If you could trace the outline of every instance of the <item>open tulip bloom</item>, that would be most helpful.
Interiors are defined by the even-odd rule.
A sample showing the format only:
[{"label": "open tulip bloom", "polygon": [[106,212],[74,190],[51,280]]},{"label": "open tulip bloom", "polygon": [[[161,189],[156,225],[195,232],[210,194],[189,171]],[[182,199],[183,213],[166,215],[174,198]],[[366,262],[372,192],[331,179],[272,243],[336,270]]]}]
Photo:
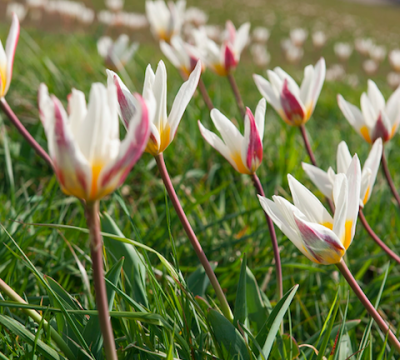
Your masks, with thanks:
[{"label": "open tulip bloom", "polygon": [[306,123],[310,118],[314,110],[324,82],[326,70],[325,61],[322,57],[315,66],[310,65],[305,68],[303,81],[300,88],[296,83],[286,72],[279,67],[275,68],[274,71],[270,70],[267,71],[269,81],[263,77],[255,74],[253,77],[257,87],[260,92],[273,107],[283,120],[288,124],[294,126],[300,126]]},{"label": "open tulip bloom", "polygon": [[245,124],[245,131],[243,136],[231,121],[218,110],[214,108],[211,112],[211,118],[215,126],[222,136],[223,141],[215,134],[206,128],[198,121],[200,132],[206,141],[226,158],[229,162],[239,173],[246,174],[254,174],[261,163],[263,154],[263,148],[262,143],[264,132],[264,126],[266,106],[266,101],[263,99],[259,101],[254,117],[249,107],[246,109]]},{"label": "open tulip bloom", "polygon": [[121,142],[119,135],[118,105],[116,88],[112,83],[107,88],[99,83],[94,83],[91,89],[88,107],[87,108],[84,94],[80,91],[73,89],[69,99],[69,116],[65,111],[60,101],[54,96],[49,96],[47,86],[41,83],[38,96],[40,115],[48,141],[48,147],[55,171],[63,191],[68,195],[72,195],[89,202],[93,202],[112,192],[122,184],[131,169],[140,157],[146,146],[149,135],[149,115],[144,99],[139,95],[132,96],[131,100],[135,107],[136,111],[129,120],[129,125],[125,139]]},{"label": "open tulip bloom", "polygon": [[294,205],[282,197],[273,195],[273,201],[259,195],[260,202],[263,208],[281,230],[294,244],[301,252],[311,260],[319,264],[334,264],[339,263],[350,245],[354,236],[359,206],[361,179],[361,171],[359,161],[356,154],[353,158],[346,174],[338,174],[335,178],[333,189],[333,197],[336,209],[333,219],[317,198],[305,187],[292,176],[288,175],[289,186],[292,194]]},{"label": "open tulip bloom", "polygon": [[3,98],[7,93],[11,82],[15,52],[17,45],[19,37],[20,31],[20,27],[17,15],[13,12],[12,19],[12,24],[7,38],[5,51],[2,44],[0,40],[0,98]]},{"label": "open tulip bloom", "polygon": [[361,97],[361,110],[348,102],[340,95],[338,95],[338,104],[345,117],[357,132],[370,144],[374,143],[376,139],[381,138],[385,143],[392,138],[396,132],[400,121],[400,109],[399,105],[400,99],[400,87],[392,94],[387,103],[376,85],[372,80],[368,80],[368,89],[367,93],[363,93]]},{"label": "open tulip bloom", "polygon": [[186,5],[186,1],[179,0],[176,3],[169,1],[167,6],[164,0],[156,0],[154,1],[146,0],[145,4],[147,17],[150,25],[151,30],[155,38],[169,42],[174,35],[179,34],[181,29]]},{"label": "open tulip bloom", "polygon": [[[374,143],[362,170],[361,177],[360,206],[364,206],[370,198],[379,167],[383,148],[381,139],[379,138]],[[333,200],[333,187],[336,176],[335,171],[330,167],[327,172],[326,172],[315,166],[306,163],[302,163],[303,168],[311,180],[326,197]],[[348,171],[352,160],[350,152],[346,143],[343,140],[339,145],[337,151],[337,170],[338,174],[346,174]]]},{"label": "open tulip bloom", "polygon": [[226,32],[227,36],[221,47],[214,42],[214,41],[207,37],[207,35],[204,29],[198,30],[193,30],[193,34],[195,39],[196,44],[204,55],[202,59],[205,62],[206,66],[211,68],[216,73],[221,76],[226,76],[234,69],[235,69],[239,62],[241,54],[248,41],[249,37],[250,23],[244,23],[237,31],[236,29],[231,21],[227,21],[226,26]]},{"label": "open tulip bloom", "polygon": [[[200,50],[192,45],[183,41],[183,39],[179,36],[175,36],[171,38],[170,44],[164,41],[160,41],[160,47],[162,51],[169,61],[186,76],[189,76],[202,56]],[[204,68],[205,63],[202,63]]]},{"label": "open tulip bloom", "polygon": [[[176,96],[169,115],[167,115],[167,76],[165,64],[160,60],[155,74],[149,64],[146,70],[143,92],[143,98],[150,102],[155,102],[152,111],[154,114],[153,120],[150,125],[150,138],[147,144],[146,151],[155,156],[161,154],[169,145],[173,140],[184,112],[196,89],[201,73],[201,62],[199,61],[194,70],[190,75],[188,80],[182,85]],[[115,72],[107,70],[109,84],[115,84],[117,88],[119,108],[121,116],[125,124],[128,124],[133,115],[136,111],[134,97]]]}]

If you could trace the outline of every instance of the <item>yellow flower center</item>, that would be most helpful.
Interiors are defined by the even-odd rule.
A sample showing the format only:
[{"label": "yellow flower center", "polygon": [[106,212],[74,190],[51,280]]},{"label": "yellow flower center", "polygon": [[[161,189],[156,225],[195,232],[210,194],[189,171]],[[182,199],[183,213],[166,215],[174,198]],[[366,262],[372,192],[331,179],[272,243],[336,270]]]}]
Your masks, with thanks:
[{"label": "yellow flower center", "polygon": [[360,128],[360,132],[361,134],[368,143],[372,143],[368,128],[365,126],[364,126]]},{"label": "yellow flower center", "polygon": [[231,157],[234,162],[236,165],[238,172],[242,173],[243,174],[251,174],[251,173],[247,167],[244,164],[242,160],[241,154],[239,152],[235,152],[231,154]]}]

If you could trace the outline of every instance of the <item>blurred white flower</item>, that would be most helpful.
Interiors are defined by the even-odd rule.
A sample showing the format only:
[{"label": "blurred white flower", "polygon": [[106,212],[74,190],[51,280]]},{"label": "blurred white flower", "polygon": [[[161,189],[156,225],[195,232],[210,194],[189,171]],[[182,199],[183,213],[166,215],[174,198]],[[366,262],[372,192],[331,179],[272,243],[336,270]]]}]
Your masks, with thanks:
[{"label": "blurred white flower", "polygon": [[302,28],[295,28],[290,31],[290,38],[293,44],[298,47],[301,47],[304,43],[308,36],[308,31]]},{"label": "blurred white flower", "polygon": [[266,67],[270,62],[271,57],[265,45],[259,44],[254,44],[250,47],[250,51],[252,55],[255,64],[260,67]]},{"label": "blurred white flower", "polygon": [[206,24],[208,20],[208,15],[202,10],[196,7],[189,7],[184,13],[184,23],[189,23],[197,27],[199,27]]},{"label": "blurred white flower", "polygon": [[47,3],[48,5],[48,0],[26,0],[26,5],[30,8],[41,8],[46,7]]},{"label": "blurred white flower", "polygon": [[389,57],[389,61],[392,67],[396,72],[400,72],[400,49],[395,49],[391,51],[388,56]]},{"label": "blurred white flower", "polygon": [[139,43],[133,43],[129,46],[129,37],[125,34],[121,34],[118,39],[114,43],[111,38],[106,36],[99,39],[97,43],[97,47],[99,55],[105,60],[106,64],[109,68],[117,69],[117,70],[126,65],[126,64],[133,56],[139,47]]},{"label": "blurred white flower", "polygon": [[270,36],[270,32],[267,28],[263,27],[255,27],[252,33],[252,38],[254,42],[262,43],[266,43],[268,40]]},{"label": "blurred white flower", "polygon": [[326,70],[326,81],[332,81],[330,82],[338,81],[342,80],[346,74],[345,71],[344,67],[340,64],[335,64]]},{"label": "blurred white flower", "polygon": [[205,26],[201,28],[204,29],[205,33],[206,33],[207,37],[216,42],[217,42],[221,41],[223,32],[220,26],[218,25],[205,25]]},{"label": "blurred white flower", "polygon": [[304,54],[304,50],[301,48],[292,45],[286,50],[285,54],[286,60],[290,63],[294,64],[299,63],[302,58]]},{"label": "blurred white flower", "polygon": [[113,13],[107,10],[102,10],[97,14],[97,18],[99,22],[104,24],[106,25],[110,25],[110,26],[114,25],[116,17],[116,14]]},{"label": "blurred white flower", "polygon": [[345,82],[350,86],[353,88],[357,88],[359,84],[359,79],[357,75],[355,74],[347,74],[345,77]]},{"label": "blurred white flower", "polygon": [[146,0],[145,4],[147,17],[154,37],[158,40],[162,40],[169,42],[172,37],[173,36],[180,33],[183,22],[186,4],[186,0],[179,0],[175,3],[171,1],[166,4],[164,0],[154,0],[156,1]]},{"label": "blurred white flower", "polygon": [[318,49],[323,47],[325,44],[327,39],[326,34],[322,31],[317,31],[312,34],[312,38],[313,46]]},{"label": "blurred white flower", "polygon": [[133,30],[137,30],[145,28],[149,25],[147,18],[144,14],[123,12],[123,11],[116,14],[115,23],[115,25],[119,25],[127,27]]},{"label": "blurred white flower", "polygon": [[366,59],[362,64],[363,69],[368,75],[372,75],[376,73],[379,67],[378,63],[371,59]]},{"label": "blurred white flower", "polygon": [[344,61],[348,60],[351,55],[353,50],[352,46],[348,43],[343,42],[339,42],[334,45],[334,51],[336,55],[341,61]]},{"label": "blurred white flower", "polygon": [[365,56],[368,56],[370,50],[373,45],[374,45],[372,39],[368,38],[359,38],[355,40],[355,47],[356,51]]},{"label": "blurred white flower", "polygon": [[400,86],[400,74],[395,72],[389,72],[387,76],[387,82],[389,86],[393,89],[395,89]]},{"label": "blurred white flower", "polygon": [[17,16],[20,22],[22,22],[26,16],[27,12],[26,6],[20,3],[13,2],[9,2],[7,6],[6,13],[7,17],[12,18],[12,14],[15,13]]},{"label": "blurred white flower", "polygon": [[371,58],[373,60],[378,63],[382,62],[385,59],[386,55],[387,52],[385,47],[384,46],[372,45],[369,50],[369,55]]},{"label": "blurred white flower", "polygon": [[124,5],[124,0],[105,0],[105,5],[109,10],[117,12],[122,10]]},{"label": "blurred white flower", "polygon": [[281,49],[285,52],[291,47],[293,46],[292,42],[290,38],[284,38],[286,39],[282,39],[280,43],[281,47]]}]

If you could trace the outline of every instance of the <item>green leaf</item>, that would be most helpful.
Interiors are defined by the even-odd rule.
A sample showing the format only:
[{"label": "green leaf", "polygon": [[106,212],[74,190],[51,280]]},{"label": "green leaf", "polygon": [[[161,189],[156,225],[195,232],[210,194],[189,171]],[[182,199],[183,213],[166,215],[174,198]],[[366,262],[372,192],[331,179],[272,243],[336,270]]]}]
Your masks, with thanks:
[{"label": "green leaf", "polygon": [[[256,323],[256,327],[257,331],[260,331],[267,320],[268,316],[266,305],[263,301],[257,282],[253,274],[249,268],[246,268],[246,297],[247,315],[250,322]],[[257,339],[261,345],[264,341],[260,342],[258,336],[257,338]]]},{"label": "green leaf", "polygon": [[[263,355],[265,359],[268,359],[270,353],[278,331],[283,318],[286,313],[297,290],[300,285],[295,285],[292,289],[287,292],[277,304],[269,316],[266,323],[263,328],[267,330],[268,334],[262,350]],[[261,359],[261,356],[258,357]]]},{"label": "green leaf", "polygon": [[[130,244],[122,242],[117,242],[113,241],[109,238],[105,237],[104,242],[107,252],[111,254],[114,259],[120,259],[121,257],[125,257],[125,261],[123,267],[125,276],[128,281],[126,281],[126,292],[129,292],[131,297],[137,302],[148,308],[148,302],[145,284],[146,272],[146,268],[144,264],[143,256],[139,253],[135,247]],[[124,235],[115,222],[108,213],[104,212],[101,221],[102,229],[106,232],[121,237],[125,237]]]},{"label": "green leaf", "polygon": [[[189,289],[193,294],[195,296],[205,297],[205,293],[208,286],[210,282],[208,277],[205,272],[204,268],[200,265],[187,279],[187,285]],[[217,264],[212,262],[210,264],[213,270],[216,268]]]},{"label": "green leaf", "polygon": [[[348,347],[347,345],[349,342],[350,346],[350,351],[351,349],[351,343],[347,333],[345,334],[347,335],[344,340],[345,341],[342,341],[342,337],[344,334],[344,329],[347,316],[349,301],[350,299],[348,294],[345,311],[343,316],[342,323],[342,324],[339,335],[337,339],[335,353],[334,360],[344,359],[348,357],[348,356],[352,354],[352,351],[348,352]],[[345,353],[349,355],[346,356],[342,355]]]},{"label": "green leaf", "polygon": [[212,332],[215,338],[216,342],[220,348],[226,359],[238,359],[249,360],[251,359],[249,354],[244,340],[242,336],[236,328],[232,324],[232,323],[216,310],[210,308],[207,318],[209,322]]},{"label": "green leaf", "polygon": [[[83,332],[83,336],[85,340],[91,349],[93,354],[97,360],[102,358],[102,350],[103,340],[100,328],[100,324],[97,316],[91,316],[85,327]],[[108,272],[105,277],[107,279],[116,286],[120,278],[121,270],[123,266],[124,262],[124,258],[121,258]],[[115,295],[115,291],[107,282],[106,284],[107,294],[109,311],[111,311],[114,300]]]},{"label": "green leaf", "polygon": [[239,281],[237,289],[235,306],[234,311],[234,319],[233,323],[235,327],[239,323],[244,324],[247,317],[247,304],[246,300],[247,296],[246,289],[246,284],[247,280],[246,279],[247,259],[245,254],[244,254],[240,272]]},{"label": "green leaf", "polygon": [[0,322],[4,327],[8,329],[14,334],[20,337],[27,343],[34,346],[36,340],[36,347],[37,351],[41,353],[46,359],[57,360],[65,359],[56,352],[56,351],[39,339],[35,339],[35,335],[30,332],[23,326],[18,322],[10,317],[2,315],[0,315]]},{"label": "green leaf", "polygon": [[[292,354],[291,358],[288,353],[285,358],[285,360],[292,360],[297,358],[300,354],[300,350],[297,343],[293,337],[292,337],[288,334],[284,334],[281,338],[283,345],[286,350],[291,348],[292,350]],[[279,351],[279,350],[278,346],[274,346],[271,352],[270,357],[271,360],[282,360],[282,357]]]},{"label": "green leaf", "polygon": [[[322,343],[321,347],[319,349],[319,354],[318,352],[317,360],[322,360],[324,356],[326,348],[330,339],[335,320],[339,307],[339,302],[337,301],[338,297],[338,293],[337,293],[334,301],[329,312],[324,324],[323,327],[321,334],[325,331],[323,330],[326,329],[326,330]],[[336,331],[336,335],[335,333],[332,333],[336,336],[337,332]]]}]

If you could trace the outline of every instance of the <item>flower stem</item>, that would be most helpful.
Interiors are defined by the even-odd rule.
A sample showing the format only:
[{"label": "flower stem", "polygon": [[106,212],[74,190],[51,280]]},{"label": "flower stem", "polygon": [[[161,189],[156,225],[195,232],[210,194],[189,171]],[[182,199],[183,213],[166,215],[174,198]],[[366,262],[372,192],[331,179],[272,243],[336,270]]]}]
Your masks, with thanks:
[{"label": "flower stem", "polygon": [[240,94],[240,92],[234,77],[232,73],[230,71],[227,76],[228,79],[233,92],[239,109],[242,117],[243,119],[245,116],[246,112],[242,98]]},{"label": "flower stem", "polygon": [[211,99],[208,93],[205,85],[202,79],[202,77],[200,77],[198,85],[198,87],[205,103],[209,110],[211,111],[214,107]]},{"label": "flower stem", "polygon": [[31,135],[23,125],[15,114],[10,107],[4,97],[0,101],[0,106],[9,119],[17,129],[20,133],[27,141],[40,157],[42,157],[52,168],[52,161],[50,157],[47,153],[37,142]]},{"label": "flower stem", "polygon": [[393,182],[388,166],[388,165],[384,150],[382,152],[382,157],[381,162],[383,170],[389,186],[393,195],[395,198],[400,208],[400,197]]},{"label": "flower stem", "polygon": [[396,337],[385,322],[377,311],[373,306],[364,293],[360,287],[351,273],[343,259],[341,261],[336,264],[337,267],[344,277],[365,308],[375,321],[381,330],[385,335],[388,335],[388,339],[391,345],[395,347],[400,354],[400,343]]},{"label": "flower stem", "polygon": [[[318,166],[317,165],[314,154],[310,145],[305,127],[304,125],[300,125],[299,127],[304,143],[305,147],[311,162],[314,166]],[[332,212],[333,214],[335,210],[332,200],[327,197],[325,197],[326,200]]]},{"label": "flower stem", "polygon": [[104,279],[103,260],[102,256],[103,242],[100,232],[99,207],[99,201],[89,203],[87,202],[85,212],[87,223],[89,229],[93,276],[98,314],[100,326],[103,335],[103,339],[106,357],[109,360],[117,360],[117,357],[115,344],[112,327],[109,315],[108,302],[105,282]]},{"label": "flower stem", "polygon": [[164,161],[163,155],[162,153],[154,157],[156,162],[168,194],[178,216],[189,239],[213,287],[220,302],[221,309],[226,318],[232,322],[233,320],[233,316],[230,308],[222,289],[210,264],[194,232],[186,216],[175,191],[170,178]]},{"label": "flower stem", "polygon": [[[283,295],[282,274],[281,263],[278,245],[274,227],[273,223],[271,219],[264,210],[265,217],[269,228],[269,231],[273,248],[275,262],[277,285],[279,300],[284,296]],[[258,177],[255,173],[251,175],[253,183],[257,193],[258,194],[265,197],[264,190]]]},{"label": "flower stem", "polygon": [[[51,328],[48,322],[44,319],[42,317],[38,312],[32,309],[22,308],[22,310],[38,324],[42,323],[46,331],[50,331],[50,336],[54,342],[65,355],[69,359],[76,359],[73,353],[62,338],[55,329]],[[0,278],[0,291],[4,292],[8,297],[14,301],[24,305],[29,304],[25,300],[18,295],[13,289]]]},{"label": "flower stem", "polygon": [[381,247],[381,249],[387,253],[391,258],[399,264],[400,264],[400,257],[391,250],[377,235],[372,229],[368,223],[364,215],[361,207],[360,207],[358,216],[365,229],[373,240],[377,243],[377,245]]}]

